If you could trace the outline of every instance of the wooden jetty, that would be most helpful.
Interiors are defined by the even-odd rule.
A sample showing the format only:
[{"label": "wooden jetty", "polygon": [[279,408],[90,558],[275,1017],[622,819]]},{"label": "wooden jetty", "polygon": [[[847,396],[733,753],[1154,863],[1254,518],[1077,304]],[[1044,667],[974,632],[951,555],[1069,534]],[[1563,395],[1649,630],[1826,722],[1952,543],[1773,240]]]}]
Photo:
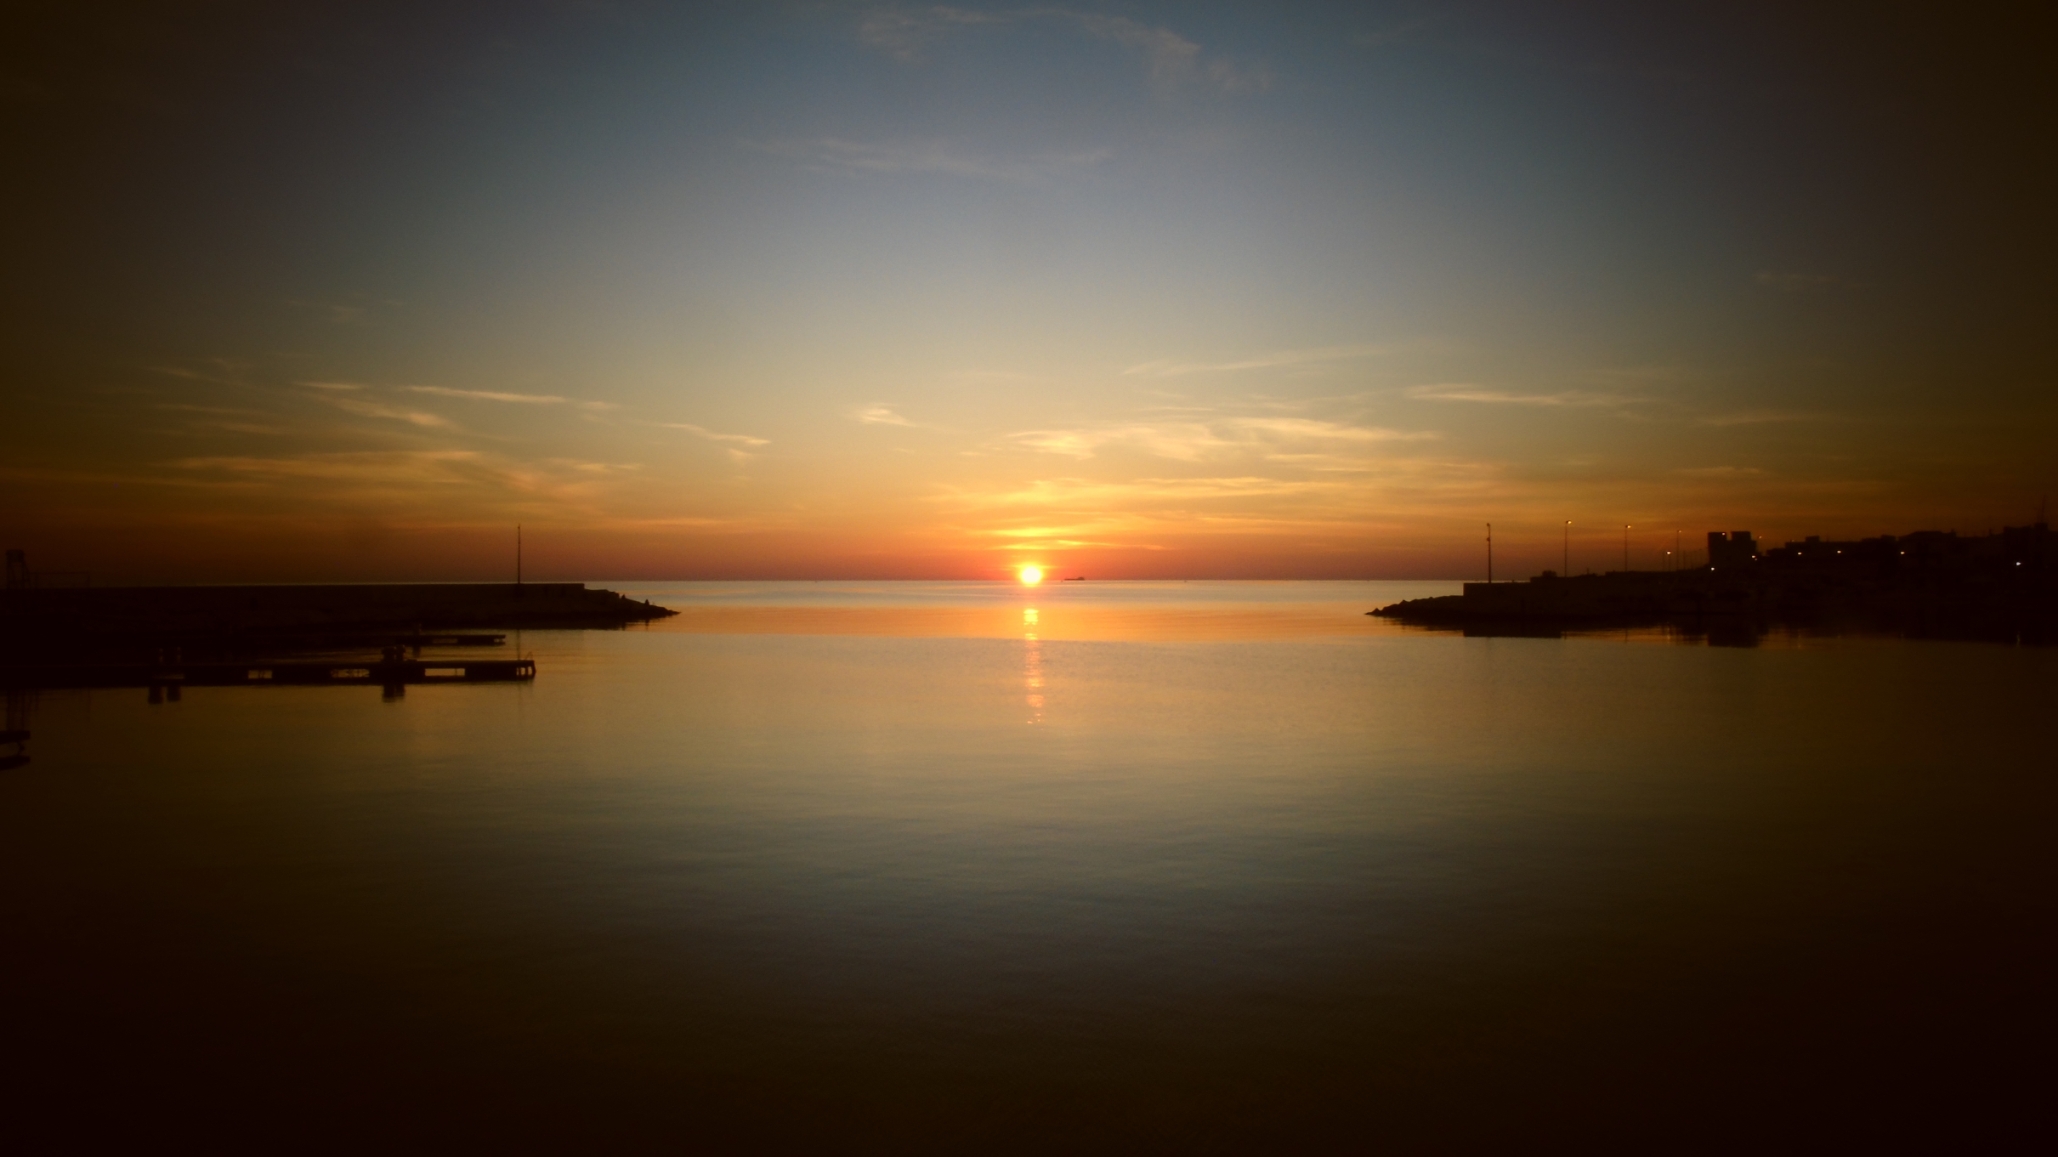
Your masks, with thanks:
[{"label": "wooden jetty", "polygon": [[387,656],[375,661],[352,659],[178,663],[33,663],[0,665],[0,687],[43,689],[141,687],[172,689],[188,686],[285,686],[358,685],[391,686],[418,684],[528,681],[536,678],[534,659],[406,659]]}]

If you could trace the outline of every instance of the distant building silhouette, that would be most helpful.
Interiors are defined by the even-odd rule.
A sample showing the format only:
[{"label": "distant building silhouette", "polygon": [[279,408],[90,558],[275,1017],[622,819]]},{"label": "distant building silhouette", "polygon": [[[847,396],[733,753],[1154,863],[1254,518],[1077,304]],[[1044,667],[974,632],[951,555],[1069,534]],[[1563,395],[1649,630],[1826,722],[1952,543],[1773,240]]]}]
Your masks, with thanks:
[{"label": "distant building silhouette", "polygon": [[2043,521],[1980,536],[1960,536],[1956,531],[1917,531],[1906,535],[1835,541],[1813,536],[1765,552],[1768,574],[1863,577],[1874,578],[1917,575],[1985,575],[2005,582],[2038,581],[2058,570],[2058,539]]},{"label": "distant building silhouette", "polygon": [[23,590],[57,588],[81,588],[90,586],[90,575],[83,571],[30,571],[27,565],[25,550],[10,547],[5,553],[5,581],[3,590]]},{"label": "distant building silhouette", "polygon": [[1717,623],[1741,624],[1739,639],[1771,623],[1839,629],[1880,629],[1926,637],[1987,639],[2012,643],[2058,643],[2058,537],[2042,519],[2032,524],[1971,536],[1932,530],[1847,541],[1811,537],[1760,553],[1751,531],[1709,533],[1710,566],[1675,570],[1562,576],[1547,570],[1525,583],[1466,583],[1460,595],[1411,600],[1370,612],[1407,621],[1495,631],[1557,631],[1566,623],[1652,624],[1670,621],[1715,634]]},{"label": "distant building silhouette", "polygon": [[1758,555],[1757,544],[1751,531],[1740,530],[1731,532],[1709,532],[1707,537],[1708,547],[1708,565],[1712,568],[1718,570],[1749,565]]}]

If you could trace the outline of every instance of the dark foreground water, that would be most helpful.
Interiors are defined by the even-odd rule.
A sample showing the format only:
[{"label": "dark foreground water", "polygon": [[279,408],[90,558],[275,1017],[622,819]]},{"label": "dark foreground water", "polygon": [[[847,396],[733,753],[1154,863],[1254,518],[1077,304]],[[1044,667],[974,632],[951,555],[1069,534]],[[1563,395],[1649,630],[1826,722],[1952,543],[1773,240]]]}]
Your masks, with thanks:
[{"label": "dark foreground water", "polygon": [[1361,615],[1371,605],[1437,591],[1427,584],[1081,584],[1046,588],[786,585],[622,588],[690,612],[646,631],[524,634],[542,672],[533,685],[413,687],[397,702],[364,688],[195,689],[157,706],[141,690],[41,695],[28,765],[0,775],[0,921],[9,1137],[77,1147],[184,1139],[266,1149],[1336,1152],[1598,1147],[1624,1149],[1979,1148],[2051,1135],[2058,651],[1885,640],[1772,640],[1754,650],[1675,644],[1659,638],[1473,639],[1405,631]]}]

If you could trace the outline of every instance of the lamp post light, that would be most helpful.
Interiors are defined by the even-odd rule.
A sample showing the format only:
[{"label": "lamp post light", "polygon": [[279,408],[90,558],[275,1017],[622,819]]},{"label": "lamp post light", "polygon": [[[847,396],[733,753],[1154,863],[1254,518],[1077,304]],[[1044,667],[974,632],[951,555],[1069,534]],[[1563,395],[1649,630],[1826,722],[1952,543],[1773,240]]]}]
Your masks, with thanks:
[{"label": "lamp post light", "polygon": [[1570,578],[1569,557],[1569,528],[1572,520],[1565,520],[1564,524],[1563,569],[1561,573],[1566,577]]},{"label": "lamp post light", "polygon": [[1625,524],[1624,533],[1623,546],[1624,572],[1626,573],[1630,570],[1629,553],[1629,532],[1631,528],[1630,524]]},{"label": "lamp post light", "polygon": [[1493,581],[1493,565],[1491,523],[1486,524],[1487,579],[1490,585]]}]

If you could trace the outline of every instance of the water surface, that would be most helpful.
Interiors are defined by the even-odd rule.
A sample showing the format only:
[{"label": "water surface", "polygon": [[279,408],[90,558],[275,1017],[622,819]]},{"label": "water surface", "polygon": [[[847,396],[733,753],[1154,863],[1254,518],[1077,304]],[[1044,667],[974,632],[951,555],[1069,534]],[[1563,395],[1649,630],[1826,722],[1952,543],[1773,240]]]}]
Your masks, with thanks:
[{"label": "water surface", "polygon": [[42,695],[34,705],[33,761],[0,781],[0,887],[14,1050],[36,1061],[9,1096],[77,1137],[193,1131],[287,1143],[871,1150],[1450,1148],[1563,1139],[1719,1149],[1766,1136],[1893,1142],[2003,1134],[2038,1119],[2049,1078],[2053,652],[1979,644],[1792,639],[1753,649],[1653,644],[1653,638],[1477,639],[1400,629],[1362,611],[1453,584],[611,584],[684,613],[643,630],[522,633],[542,672],[532,685],[417,686],[393,701],[365,688],[198,688],[154,706],[142,690]]}]

